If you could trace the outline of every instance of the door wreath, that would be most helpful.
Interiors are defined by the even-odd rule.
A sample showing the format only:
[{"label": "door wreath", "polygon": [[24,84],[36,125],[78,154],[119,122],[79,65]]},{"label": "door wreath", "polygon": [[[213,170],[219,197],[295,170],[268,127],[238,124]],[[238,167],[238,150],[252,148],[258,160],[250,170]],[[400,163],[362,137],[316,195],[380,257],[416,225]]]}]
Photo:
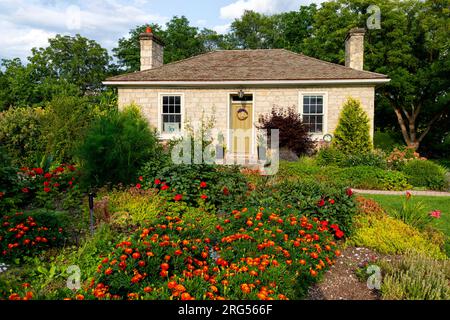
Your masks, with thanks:
[{"label": "door wreath", "polygon": [[242,108],[237,111],[237,116],[239,120],[243,121],[247,119],[248,119],[249,115],[247,110],[243,108]]}]

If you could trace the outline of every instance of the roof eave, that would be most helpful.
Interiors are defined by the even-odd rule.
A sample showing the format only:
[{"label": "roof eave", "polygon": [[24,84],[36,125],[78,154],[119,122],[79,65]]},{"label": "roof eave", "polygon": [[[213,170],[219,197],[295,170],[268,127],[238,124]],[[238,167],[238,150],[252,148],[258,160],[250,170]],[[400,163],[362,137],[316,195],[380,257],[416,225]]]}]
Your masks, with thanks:
[{"label": "roof eave", "polygon": [[391,79],[387,78],[377,78],[373,79],[337,79],[315,80],[260,80],[238,81],[121,81],[117,80],[113,81],[104,81],[103,84],[107,86],[136,86],[153,87],[157,86],[194,87],[199,87],[242,86],[278,86],[301,85],[377,85],[381,85],[390,82]]}]

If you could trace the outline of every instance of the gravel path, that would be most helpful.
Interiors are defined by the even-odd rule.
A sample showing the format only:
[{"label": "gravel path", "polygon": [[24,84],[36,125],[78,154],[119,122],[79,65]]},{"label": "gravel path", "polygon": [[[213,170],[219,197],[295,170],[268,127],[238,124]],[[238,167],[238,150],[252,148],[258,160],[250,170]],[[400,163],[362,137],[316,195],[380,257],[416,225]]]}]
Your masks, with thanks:
[{"label": "gravel path", "polygon": [[[351,189],[356,193],[362,194],[387,195],[405,195],[407,191],[393,191],[375,190],[371,190]],[[412,195],[417,196],[435,196],[446,197],[450,197],[450,192],[428,191],[409,191]]]},{"label": "gravel path", "polygon": [[349,247],[344,250],[341,255],[336,261],[335,265],[331,267],[320,282],[309,289],[307,300],[380,300],[379,294],[376,291],[370,290],[365,282],[361,282],[356,275],[354,271],[365,263],[380,259],[382,256],[367,248],[361,248]]}]

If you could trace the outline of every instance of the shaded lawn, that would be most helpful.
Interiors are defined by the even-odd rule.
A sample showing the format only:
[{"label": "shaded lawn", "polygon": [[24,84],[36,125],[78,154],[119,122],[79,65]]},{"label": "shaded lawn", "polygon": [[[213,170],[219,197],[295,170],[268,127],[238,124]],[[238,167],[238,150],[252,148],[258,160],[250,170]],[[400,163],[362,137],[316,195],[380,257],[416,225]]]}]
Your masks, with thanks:
[{"label": "shaded lawn", "polygon": [[[441,218],[435,220],[434,224],[436,228],[440,230],[450,238],[450,197],[426,196],[412,196],[411,202],[422,202],[424,206],[427,211],[440,210],[441,212]],[[404,201],[405,197],[404,195],[382,195],[360,194],[366,198],[372,199],[378,202],[388,213],[394,210],[399,210],[403,201]],[[449,254],[450,250],[450,243],[448,240],[446,243],[446,250]]]}]

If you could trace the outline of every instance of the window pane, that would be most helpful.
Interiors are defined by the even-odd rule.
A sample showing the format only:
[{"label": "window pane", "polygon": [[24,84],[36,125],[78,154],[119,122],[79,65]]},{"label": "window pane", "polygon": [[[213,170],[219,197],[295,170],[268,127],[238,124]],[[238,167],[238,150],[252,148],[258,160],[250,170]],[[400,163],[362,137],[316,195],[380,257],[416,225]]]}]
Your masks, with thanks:
[{"label": "window pane", "polygon": [[177,105],[181,104],[181,97],[180,96],[176,96],[175,99],[175,104],[179,104]]},{"label": "window pane", "polygon": [[320,104],[318,105],[317,106],[317,113],[319,114],[323,114],[323,106],[324,105]]},{"label": "window pane", "polygon": [[168,113],[169,111],[169,107],[167,105],[163,105],[163,113]]},{"label": "window pane", "polygon": [[304,104],[303,109],[303,113],[305,114],[309,114],[310,112],[309,104]]},{"label": "window pane", "polygon": [[176,105],[175,107],[175,111],[173,111],[177,114],[180,114],[181,112],[181,106],[180,105]]},{"label": "window pane", "polygon": [[305,105],[309,104],[309,96],[304,96],[303,100],[303,104]]},{"label": "window pane", "polygon": [[166,96],[164,96],[163,99],[163,105],[167,105],[168,103],[169,98]]},{"label": "window pane", "polygon": [[318,96],[317,99],[317,104],[323,104],[323,96]]},{"label": "window pane", "polygon": [[315,105],[311,105],[310,108],[310,112],[311,114],[315,114],[316,112],[316,105],[314,104]]},{"label": "window pane", "polygon": [[314,96],[310,98],[310,103],[312,104],[316,104],[317,102],[316,96]]}]

